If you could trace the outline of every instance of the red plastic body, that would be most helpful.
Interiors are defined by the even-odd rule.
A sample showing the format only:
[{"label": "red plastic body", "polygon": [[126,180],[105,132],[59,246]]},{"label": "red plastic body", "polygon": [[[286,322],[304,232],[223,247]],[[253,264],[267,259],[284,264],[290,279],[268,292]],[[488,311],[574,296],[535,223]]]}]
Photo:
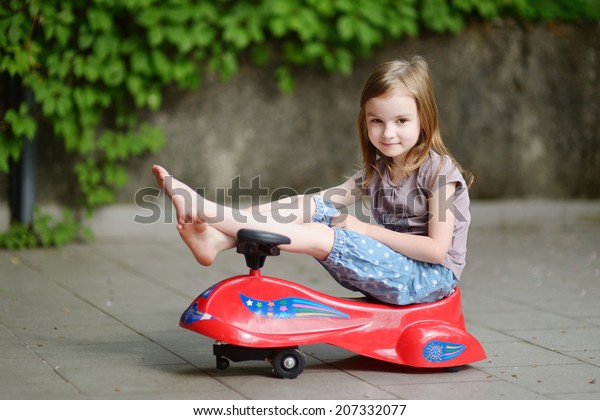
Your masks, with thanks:
[{"label": "red plastic body", "polygon": [[448,297],[435,303],[398,306],[334,297],[318,292],[299,284],[277,278],[262,276],[259,270],[252,270],[250,274],[233,277],[216,284],[196,298],[181,317],[180,326],[225,343],[252,348],[268,348],[297,346],[318,343],[326,343],[343,348],[358,354],[389,362],[416,367],[437,368],[461,366],[485,359],[486,355],[480,343],[466,331],[462,310],[460,290]]}]

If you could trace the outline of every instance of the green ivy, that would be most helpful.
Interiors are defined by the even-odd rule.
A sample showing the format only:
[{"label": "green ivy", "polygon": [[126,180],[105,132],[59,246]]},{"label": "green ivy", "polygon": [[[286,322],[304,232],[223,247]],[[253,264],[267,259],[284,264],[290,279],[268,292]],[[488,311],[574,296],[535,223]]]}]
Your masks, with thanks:
[{"label": "green ivy", "polygon": [[421,30],[458,33],[470,18],[490,19],[513,16],[529,19],[599,19],[600,13],[599,0],[128,0],[4,0],[0,6],[0,73],[8,75],[34,94],[34,106],[24,102],[11,109],[0,104],[0,171],[7,173],[9,160],[18,158],[25,138],[33,138],[42,120],[52,127],[54,137],[63,142],[65,149],[76,157],[74,169],[79,188],[75,193],[80,206],[90,211],[115,200],[115,191],[127,181],[125,165],[131,157],[158,151],[164,142],[163,132],[140,121],[140,112],[161,109],[165,87],[173,85],[185,90],[198,87],[207,72],[216,72],[225,80],[238,72],[240,60],[250,60],[257,65],[274,63],[274,79],[282,91],[293,91],[293,68],[304,66],[320,66],[328,72],[350,74],[356,59],[370,53],[385,41],[418,34]]},{"label": "green ivy", "polygon": [[[56,220],[48,214],[43,214],[36,208],[34,212],[34,216],[32,226],[27,226],[21,223],[13,223],[6,232],[0,234],[0,248],[15,249],[19,249],[37,247],[49,247],[60,246],[73,241],[80,236],[80,227],[73,212],[67,209],[63,210],[62,220]],[[90,232],[83,233],[89,238]]]}]

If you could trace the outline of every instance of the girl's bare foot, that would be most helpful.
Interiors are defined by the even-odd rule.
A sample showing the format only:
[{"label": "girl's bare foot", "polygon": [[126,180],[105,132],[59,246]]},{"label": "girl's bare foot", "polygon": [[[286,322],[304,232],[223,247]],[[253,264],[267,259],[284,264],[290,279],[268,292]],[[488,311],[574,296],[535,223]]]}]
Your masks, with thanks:
[{"label": "girl's bare foot", "polygon": [[217,254],[222,251],[231,248],[235,245],[235,239],[209,225],[198,217],[198,198],[197,194],[194,190],[170,175],[167,170],[158,165],[154,165],[152,170],[159,185],[171,199],[175,207],[177,218],[177,228],[182,239],[190,249],[198,262],[203,265],[208,266],[212,264]]},{"label": "girl's bare foot", "polygon": [[178,229],[181,237],[191,251],[198,262],[205,266],[212,265],[216,257],[220,252],[233,247],[236,241],[231,237],[223,233],[206,223],[199,220],[195,220],[190,223],[178,224]]}]

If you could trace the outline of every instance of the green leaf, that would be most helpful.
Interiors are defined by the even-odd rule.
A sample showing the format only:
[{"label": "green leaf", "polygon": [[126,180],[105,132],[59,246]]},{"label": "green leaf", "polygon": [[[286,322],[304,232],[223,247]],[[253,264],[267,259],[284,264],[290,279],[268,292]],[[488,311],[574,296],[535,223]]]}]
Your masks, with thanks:
[{"label": "green leaf", "polygon": [[85,60],[82,68],[84,77],[90,82],[93,83],[97,81],[100,77],[100,70],[103,66],[101,62],[97,57],[93,56],[88,56]]},{"label": "green leaf", "polygon": [[382,38],[381,33],[362,21],[358,21],[356,27],[356,33],[359,43],[363,46],[368,48],[381,42]]},{"label": "green leaf", "polygon": [[464,27],[464,23],[459,13],[454,9],[450,8],[446,0],[423,0],[421,12],[423,20],[426,26],[435,31],[439,32],[450,31],[456,33]]},{"label": "green leaf", "polygon": [[153,50],[151,53],[152,64],[157,74],[161,77],[163,81],[169,81],[172,79],[171,70],[171,65],[169,60],[165,54],[160,50]]},{"label": "green leaf", "polygon": [[96,32],[109,32],[112,28],[113,21],[111,16],[108,11],[100,8],[92,7],[88,9],[87,14],[89,25],[92,30]]},{"label": "green leaf", "polygon": [[354,37],[355,20],[352,16],[344,15],[339,18],[336,23],[336,27],[340,37],[343,40],[349,40]]},{"label": "green leaf", "polygon": [[150,65],[150,60],[148,55],[146,51],[140,50],[142,51],[137,51],[133,52],[130,59],[131,70],[135,73],[142,75],[146,75],[151,74],[152,71]]},{"label": "green leaf", "polygon": [[214,40],[216,35],[215,30],[203,22],[199,22],[191,28],[189,36],[191,41],[198,47],[202,48],[210,45]]},{"label": "green leaf", "polygon": [[130,93],[136,98],[142,94],[143,94],[144,84],[143,78],[134,73],[131,73],[127,75],[126,81],[126,85]]},{"label": "green leaf", "polygon": [[54,125],[54,130],[58,137],[62,138],[65,145],[65,149],[70,152],[76,150],[78,145],[79,138],[78,133],[78,129],[77,125],[75,121],[70,119],[62,119]]},{"label": "green leaf", "polygon": [[188,34],[187,29],[179,26],[174,26],[166,28],[166,37],[169,41],[173,45],[177,46],[180,53],[184,54],[188,52],[192,49],[194,45],[194,41]]},{"label": "green leaf", "polygon": [[157,25],[160,21],[162,15],[160,9],[152,7],[147,7],[140,10],[139,13],[136,13],[134,18],[136,22],[140,24],[145,27],[150,28]]},{"label": "green leaf", "polygon": [[54,35],[58,43],[61,47],[66,47],[69,41],[71,34],[69,27],[62,25],[57,24],[54,28]]},{"label": "green leaf", "polygon": [[[160,128],[151,126],[147,124],[143,124],[140,131],[140,135],[143,143],[143,146],[153,153],[157,151],[164,145],[165,141],[163,132]],[[140,148],[135,151],[135,154],[140,154],[144,148]]]},{"label": "green leaf", "polygon": [[26,25],[25,16],[21,14],[17,14],[9,21],[10,24],[7,35],[8,41],[11,44],[18,44],[27,37],[28,34],[26,30],[25,31]]},{"label": "green leaf", "polygon": [[226,80],[233,76],[237,71],[238,67],[237,56],[232,52],[224,52],[220,58],[220,69],[219,67],[221,78],[224,80]]},{"label": "green leaf", "polygon": [[93,43],[93,48],[94,54],[100,62],[110,56],[116,56],[118,53],[120,40],[113,34],[104,34],[96,37]]},{"label": "green leaf", "polygon": [[148,32],[148,41],[151,46],[156,47],[160,45],[163,41],[165,37],[164,30],[161,26],[152,26]]},{"label": "green leaf", "polygon": [[119,59],[113,59],[106,64],[102,75],[104,82],[107,86],[112,87],[118,86],[124,81],[126,71],[123,62]]},{"label": "green leaf", "polygon": [[308,59],[313,59],[321,57],[327,53],[327,49],[326,45],[320,42],[313,42],[305,45],[304,49],[304,53]]},{"label": "green leaf", "polygon": [[294,89],[295,84],[290,72],[287,67],[278,67],[275,72],[276,80],[278,86],[281,91],[285,93],[291,93]]},{"label": "green leaf", "polygon": [[17,136],[13,133],[0,131],[0,171],[6,173],[9,169],[9,159],[15,160],[19,158],[21,151],[23,143],[23,139],[21,136]]},{"label": "green leaf", "polygon": [[280,16],[276,16],[268,22],[268,26],[271,32],[275,38],[281,38],[289,32],[290,27],[288,21],[285,17]]},{"label": "green leaf", "polygon": [[107,164],[104,168],[104,174],[105,180],[107,184],[117,188],[121,187],[126,184],[127,178],[127,173],[125,169],[122,165],[111,164]]},{"label": "green leaf", "polygon": [[37,128],[37,124],[34,118],[29,115],[29,108],[26,103],[22,103],[17,110],[13,109],[8,109],[4,116],[4,120],[9,124],[14,135],[18,137],[23,136],[30,139],[34,137]]},{"label": "green leaf", "polygon": [[147,96],[146,101],[146,103],[149,109],[153,111],[157,111],[159,109],[162,102],[162,95],[159,90],[155,89],[151,89]]},{"label": "green leaf", "polygon": [[73,97],[76,105],[80,110],[84,110],[90,108],[94,106],[96,102],[95,90],[90,86],[85,86],[81,87],[77,87],[73,89]]},{"label": "green leaf", "polygon": [[175,81],[179,83],[180,86],[194,86],[197,82],[197,69],[195,65],[189,60],[183,59],[179,59],[174,63],[173,68],[173,77]]}]

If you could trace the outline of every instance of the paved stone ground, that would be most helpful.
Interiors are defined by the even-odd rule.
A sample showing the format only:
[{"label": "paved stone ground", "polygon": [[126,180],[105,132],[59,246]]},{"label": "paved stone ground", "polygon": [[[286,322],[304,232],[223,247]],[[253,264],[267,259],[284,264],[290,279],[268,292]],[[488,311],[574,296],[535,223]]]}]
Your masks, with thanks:
[{"label": "paved stone ground", "polygon": [[[246,270],[242,257],[232,252],[224,254],[211,269],[198,266],[169,224],[137,225],[131,222],[138,208],[114,208],[99,213],[94,222],[97,239],[91,244],[70,245],[57,250],[0,251],[0,399],[194,399],[198,400],[241,399],[450,399],[489,400],[600,399],[600,202],[528,202],[474,203],[474,222],[470,237],[468,266],[461,281],[464,313],[469,331],[483,344],[489,358],[455,373],[412,369],[356,356],[344,350],[326,345],[306,346],[307,368],[295,381],[274,378],[265,362],[235,363],[224,372],[215,368],[211,340],[177,327],[180,314],[199,293],[218,280]],[[265,274],[291,278],[326,293],[348,296],[310,257],[286,254],[266,261]]]}]

